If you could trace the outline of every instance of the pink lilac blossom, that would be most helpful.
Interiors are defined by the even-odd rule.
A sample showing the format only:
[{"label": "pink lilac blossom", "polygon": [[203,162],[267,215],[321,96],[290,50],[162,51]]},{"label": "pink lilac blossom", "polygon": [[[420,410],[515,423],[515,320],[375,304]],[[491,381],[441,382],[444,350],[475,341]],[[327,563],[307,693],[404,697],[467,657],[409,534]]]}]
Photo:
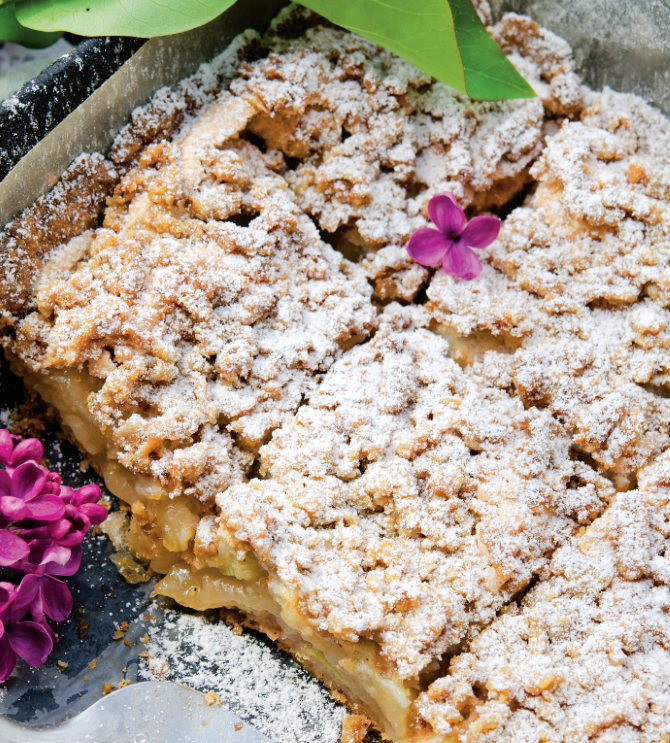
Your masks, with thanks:
[{"label": "pink lilac blossom", "polygon": [[47,521],[51,521],[61,518],[64,512],[65,506],[58,494],[60,487],[53,479],[49,478],[49,471],[33,461],[26,461],[11,472],[7,470],[0,470],[0,525],[4,526],[9,522],[15,522],[29,518]]},{"label": "pink lilac blossom", "polygon": [[17,589],[14,585],[8,582],[0,582],[0,679],[5,680],[13,670],[17,661],[17,656],[22,657],[30,666],[38,666],[43,664],[51,651],[53,646],[52,637],[42,624],[34,621],[28,621],[22,620],[26,613],[25,590],[22,585]]},{"label": "pink lilac blossom", "polygon": [[465,212],[458,206],[455,196],[451,193],[442,193],[430,199],[428,206],[429,216],[438,229],[428,228],[420,228],[411,236],[407,246],[407,251],[414,260],[424,266],[433,266],[441,261],[444,270],[466,280],[474,279],[481,273],[482,267],[478,257],[471,248],[482,249],[491,244],[498,236],[501,224],[497,217],[485,216],[474,217],[466,224]]},{"label": "pink lilac blossom", "polygon": [[[0,566],[25,574],[18,588],[11,583],[0,582],[0,683],[13,671],[19,655],[31,665],[42,665],[58,637],[46,619],[62,622],[72,611],[72,597],[66,584],[54,576],[71,576],[78,570],[82,557],[81,543],[91,524],[101,523],[107,516],[106,508],[98,504],[101,489],[93,483],[76,490],[62,485],[60,477],[38,463],[45,450],[37,439],[22,440],[0,429],[0,464],[6,468],[0,471]],[[29,612],[33,621],[24,619]]]},{"label": "pink lilac blossom", "polygon": [[[22,440],[3,429],[0,432],[0,465],[4,465],[10,473],[17,467],[25,462],[30,461],[39,462],[43,455],[44,451],[43,446],[39,440],[34,438]],[[15,442],[20,442],[15,446]]]}]

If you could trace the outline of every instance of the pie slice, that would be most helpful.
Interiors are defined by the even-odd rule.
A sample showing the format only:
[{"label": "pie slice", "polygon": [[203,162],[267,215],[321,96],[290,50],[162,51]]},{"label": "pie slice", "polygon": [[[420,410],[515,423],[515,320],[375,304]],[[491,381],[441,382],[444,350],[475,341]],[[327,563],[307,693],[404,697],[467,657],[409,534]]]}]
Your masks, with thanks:
[{"label": "pie slice", "polygon": [[602,517],[557,550],[541,582],[527,594],[519,606],[513,604],[470,644],[468,651],[453,660],[448,675],[434,681],[415,703],[420,716],[448,738],[486,743],[527,740],[661,741],[670,738],[670,590],[668,586],[667,524],[670,513],[670,458],[667,453],[639,473],[639,490],[618,494]]},{"label": "pie slice", "polygon": [[[394,741],[420,740],[428,729],[413,703],[426,684],[444,672],[444,662],[547,567],[552,552],[604,509],[614,490],[610,482],[570,456],[570,438],[548,412],[524,409],[519,399],[472,383],[449,355],[449,344],[422,326],[429,318],[422,309],[390,306],[384,312],[374,339],[352,349],[328,371],[292,420],[285,424],[261,450],[259,478],[234,485],[216,495],[218,514],[203,518],[197,527],[192,556],[175,565],[155,589],[197,610],[231,603],[244,612],[250,623],[277,638],[307,666],[369,716]],[[245,585],[220,575],[219,565],[231,555],[247,563],[251,553],[266,573],[257,585]]]}]

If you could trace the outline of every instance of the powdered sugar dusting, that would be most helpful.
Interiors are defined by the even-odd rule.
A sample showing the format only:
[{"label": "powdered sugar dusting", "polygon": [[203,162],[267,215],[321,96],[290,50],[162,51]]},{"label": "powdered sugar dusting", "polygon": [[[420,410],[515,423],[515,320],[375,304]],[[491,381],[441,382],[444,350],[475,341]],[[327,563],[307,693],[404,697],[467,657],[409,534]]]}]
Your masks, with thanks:
[{"label": "powdered sugar dusting", "polygon": [[[667,454],[641,473],[639,491],[619,494],[601,519],[557,551],[541,582],[524,599],[520,608],[515,604],[451,663],[449,675],[435,682],[418,700],[419,712],[441,733],[474,729],[477,743],[496,743],[502,740],[595,740],[638,741],[664,740],[670,733],[670,620],[670,595],[668,561],[666,554],[670,472],[670,459]],[[474,687],[488,689],[486,703],[477,704]]]},{"label": "powdered sugar dusting", "polygon": [[[203,617],[167,611],[161,626],[149,629],[150,641],[145,648],[151,657],[168,662],[173,679],[204,692],[215,690],[223,704],[269,737],[276,743],[336,743],[339,739],[343,709],[330,700],[328,692],[293,662],[282,658],[248,634],[237,635],[226,624],[208,622]],[[154,678],[148,668],[141,673],[146,678]]]},{"label": "powdered sugar dusting", "polygon": [[399,677],[411,677],[467,635],[468,628],[489,623],[498,609],[546,564],[547,556],[584,522],[600,513],[614,490],[609,482],[570,457],[568,436],[550,415],[533,408],[525,412],[518,398],[473,384],[449,356],[449,345],[421,326],[429,318],[419,309],[389,305],[382,316],[379,330],[373,341],[352,350],[329,370],[309,400],[261,451],[262,470],[270,479],[232,487],[217,496],[222,531],[243,548],[250,548],[287,584],[295,589],[308,622],[342,641],[372,638]]},{"label": "powdered sugar dusting", "polygon": [[[11,290],[8,344],[34,374],[88,368],[94,380],[87,409],[121,464],[159,481],[185,528],[179,542],[164,524],[164,503],[137,494],[133,536],[154,568],[193,580],[194,595],[208,582],[252,580],[273,612],[280,602],[305,642],[316,632],[343,649],[371,648],[381,677],[407,694],[407,725],[475,743],[510,741],[663,741],[670,735],[668,592],[669,395],[670,123],[638,98],[580,87],[566,43],[522,16],[508,14],[490,32],[540,95],[536,100],[476,104],[352,33],[312,24],[309,10],[283,10],[264,39],[269,55],[240,65],[253,34],[240,40],[233,56],[216,62],[138,111],[105,162],[106,181],[119,178],[101,229],[30,243],[31,222],[17,220],[9,237],[14,256],[31,255],[30,267]],[[170,635],[152,635],[153,667],[219,693],[266,724],[255,697],[269,687],[267,732],[277,740],[301,739],[321,714],[320,697],[278,670],[269,681],[252,669],[270,663],[261,645],[198,618],[169,614]],[[528,187],[524,203],[505,217],[499,239],[483,253],[480,278],[469,283],[411,262],[403,246],[413,230],[427,224],[426,203],[438,191],[451,190],[472,213],[505,207]],[[288,689],[295,689],[288,726],[277,726]],[[415,301],[427,286],[426,307],[380,306],[390,300]],[[324,741],[339,728],[330,709]],[[298,715],[303,694],[309,717]],[[211,590],[204,605],[220,605]]]}]

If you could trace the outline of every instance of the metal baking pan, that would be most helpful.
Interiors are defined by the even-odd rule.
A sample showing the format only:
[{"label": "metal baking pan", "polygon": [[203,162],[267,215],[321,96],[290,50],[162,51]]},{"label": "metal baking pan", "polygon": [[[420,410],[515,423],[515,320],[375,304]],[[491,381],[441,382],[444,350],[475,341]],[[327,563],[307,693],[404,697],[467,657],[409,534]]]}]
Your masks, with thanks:
[{"label": "metal baking pan", "polygon": [[670,2],[666,0],[549,0],[489,0],[496,20],[505,12],[511,11],[531,16],[536,22],[566,39],[572,46],[577,69],[584,83],[596,91],[606,86],[618,91],[636,93],[670,116]]},{"label": "metal baking pan", "polygon": [[[20,743],[143,740],[198,741],[207,738],[256,743],[269,740],[249,727],[239,729],[240,719],[251,719],[241,705],[238,718],[221,707],[204,708],[191,693],[172,684],[143,683],[141,714],[131,699],[138,675],[137,642],[144,629],[143,613],[149,604],[151,584],[128,585],[108,559],[114,550],[106,538],[88,536],[81,570],[68,581],[75,600],[75,611],[60,629],[61,637],[46,665],[38,670],[19,664],[19,674],[9,678],[0,694],[0,740]],[[286,0],[243,0],[205,26],[185,33],[146,41],[132,38],[87,39],[0,106],[0,228],[53,185],[76,156],[83,152],[106,151],[134,108],[146,102],[159,87],[173,85],[224,49],[237,34],[250,27],[262,32]],[[641,33],[631,33],[630,24],[612,25],[609,14],[588,0],[491,0],[495,17],[506,11],[526,12],[573,43],[579,72],[589,85],[636,92],[670,114],[670,6],[651,0],[602,0],[619,14],[624,6],[635,18]],[[91,471],[82,474],[80,453],[50,428],[42,436],[51,465],[69,484],[78,485],[91,480]],[[0,357],[0,423],[23,402],[23,388]],[[255,641],[306,685],[308,676],[259,635]],[[326,735],[324,717],[305,721],[304,731],[315,730],[303,740],[333,742],[333,724]],[[132,685],[101,699],[101,683],[120,671]],[[130,646],[111,640],[116,622],[122,617],[129,621]],[[325,693],[322,707],[333,721],[341,712]],[[145,726],[141,737],[136,737],[132,722]],[[666,33],[644,34],[646,28],[667,29]],[[270,733],[277,743],[291,736]],[[88,670],[93,658],[100,660],[96,668]],[[58,659],[67,663],[67,668],[58,667]],[[83,633],[81,621],[89,625]],[[301,743],[300,735],[290,738]]]},{"label": "metal baking pan", "polygon": [[0,228],[53,185],[76,156],[83,152],[106,152],[118,132],[128,120],[132,110],[149,99],[155,91],[164,86],[170,86],[197,70],[200,65],[225,49],[236,35],[249,28],[264,31],[286,0],[243,0],[206,25],[184,33],[149,40],[105,38],[87,40],[55,63],[0,106]]}]

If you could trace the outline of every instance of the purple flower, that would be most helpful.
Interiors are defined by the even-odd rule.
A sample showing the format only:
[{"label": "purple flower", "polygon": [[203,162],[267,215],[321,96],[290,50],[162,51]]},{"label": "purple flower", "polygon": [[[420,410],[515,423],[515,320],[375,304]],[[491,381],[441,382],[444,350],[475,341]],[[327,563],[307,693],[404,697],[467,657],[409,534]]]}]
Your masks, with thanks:
[{"label": "purple flower", "polygon": [[[41,444],[36,438],[22,441],[5,430],[0,430],[0,464],[6,469],[0,469],[0,566],[25,574],[18,589],[10,583],[0,583],[0,682],[7,678],[14,668],[19,655],[32,665],[43,665],[57,637],[46,618],[61,623],[72,611],[72,597],[66,584],[54,576],[71,576],[78,570],[82,559],[81,542],[92,523],[101,523],[107,516],[106,508],[98,504],[101,489],[93,483],[76,490],[61,484],[60,476],[38,464],[44,452]],[[33,621],[22,619],[29,611]]]},{"label": "purple flower", "polygon": [[[0,431],[0,465],[4,465],[11,471],[20,465],[28,461],[33,461],[38,463],[43,456],[44,450],[43,446],[39,440],[34,438],[21,440],[4,429]],[[15,447],[15,442],[19,442]]]},{"label": "purple flower", "polygon": [[48,575],[55,575],[66,576],[73,575],[79,568],[82,557],[82,550],[80,546],[68,547],[59,544],[51,539],[32,539],[29,543],[29,554],[27,560],[21,560],[8,566],[20,572],[39,576]]},{"label": "purple flower", "polygon": [[4,680],[12,673],[17,661],[17,656],[21,656],[30,666],[38,666],[43,664],[54,646],[49,632],[39,623],[34,621],[21,621],[27,610],[28,606],[26,602],[28,591],[22,583],[18,590],[12,583],[0,582],[0,681]]},{"label": "purple flower", "polygon": [[100,499],[100,488],[94,484],[89,484],[75,491],[69,487],[64,487],[61,492],[61,497],[65,504],[65,513],[61,519],[49,524],[50,537],[60,544],[67,546],[73,546],[80,543],[91,524],[100,524],[106,519],[108,514],[106,509],[97,503]]},{"label": "purple flower", "polygon": [[66,584],[52,576],[57,575],[66,576],[73,575],[79,568],[82,557],[82,549],[78,545],[72,548],[63,546],[48,538],[31,540],[28,560],[22,560],[9,566],[13,569],[26,574],[21,583],[21,602],[19,606],[25,611],[29,610],[34,621],[38,622],[46,630],[54,643],[57,637],[46,620],[47,616],[58,622],[63,621],[72,611],[72,597]]},{"label": "purple flower", "polygon": [[39,527],[23,530],[21,536],[25,539],[51,539],[54,543],[66,547],[76,546],[82,542],[86,533],[92,524],[102,523],[107,517],[107,510],[96,502],[100,499],[100,488],[94,484],[89,484],[76,491],[66,485],[61,488],[60,497],[65,505],[63,515],[58,519]]},{"label": "purple flower", "polygon": [[57,622],[64,621],[71,612],[73,601],[69,589],[65,583],[48,575],[31,575],[25,575],[21,583],[18,596],[15,603],[17,610],[30,611],[33,620],[41,625],[47,632],[52,640],[56,642],[56,635],[46,620],[47,616]]},{"label": "purple flower", "polygon": [[5,567],[25,558],[29,553],[29,548],[24,539],[7,529],[0,529],[0,566]]},{"label": "purple flower", "polygon": [[431,198],[427,207],[431,219],[438,229],[420,228],[411,237],[407,245],[407,249],[411,257],[421,265],[430,266],[437,264],[441,260],[445,271],[467,280],[476,278],[481,272],[482,268],[480,261],[471,248],[481,249],[491,244],[498,236],[500,229],[500,220],[495,217],[481,216],[475,217],[466,225],[466,217],[452,193],[444,193]]},{"label": "purple flower", "polygon": [[29,518],[50,521],[59,519],[64,511],[64,504],[57,494],[60,489],[60,478],[54,479],[47,470],[33,461],[26,461],[12,471],[6,470],[0,470],[0,528],[12,522]]}]

